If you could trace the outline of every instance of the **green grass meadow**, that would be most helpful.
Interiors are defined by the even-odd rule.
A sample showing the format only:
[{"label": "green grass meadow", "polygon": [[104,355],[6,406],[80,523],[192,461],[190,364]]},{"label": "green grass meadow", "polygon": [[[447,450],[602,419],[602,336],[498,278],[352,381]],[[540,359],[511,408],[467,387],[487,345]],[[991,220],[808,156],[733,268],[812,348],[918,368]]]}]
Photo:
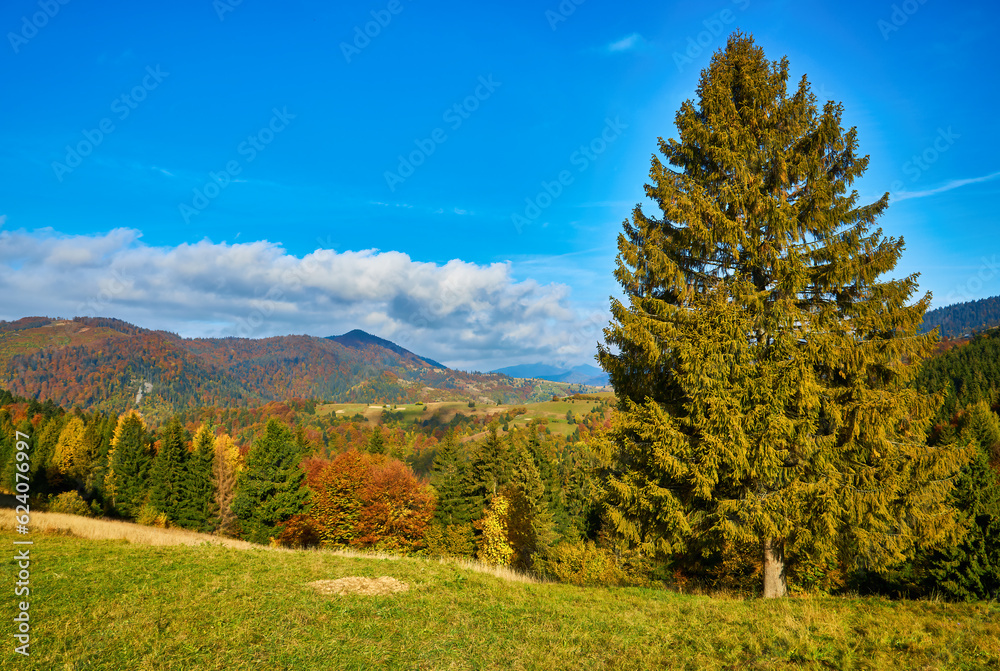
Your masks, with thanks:
[{"label": "green grass meadow", "polygon": [[[195,669],[700,669],[1000,669],[1000,604],[956,604],[841,598],[792,598],[773,601],[685,595],[659,590],[582,588],[557,584],[513,582],[454,564],[419,558],[384,559],[343,557],[329,552],[245,550],[213,546],[149,546],[33,533],[31,551],[31,657],[14,654],[11,619],[16,609],[13,533],[3,530],[0,540],[8,549],[0,609],[8,631],[0,661],[1,668],[74,671],[108,669],[190,670]],[[325,596],[307,586],[311,581],[351,576],[376,577],[386,575],[410,584],[409,591],[389,596]]]}]

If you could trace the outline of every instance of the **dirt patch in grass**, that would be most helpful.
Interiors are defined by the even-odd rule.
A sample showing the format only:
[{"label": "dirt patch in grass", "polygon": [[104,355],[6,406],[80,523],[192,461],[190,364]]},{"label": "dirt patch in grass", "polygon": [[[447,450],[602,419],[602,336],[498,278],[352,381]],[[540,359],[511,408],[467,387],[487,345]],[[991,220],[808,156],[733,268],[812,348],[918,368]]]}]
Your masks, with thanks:
[{"label": "dirt patch in grass", "polygon": [[410,588],[408,584],[387,576],[383,576],[376,579],[360,577],[347,577],[334,580],[321,580],[307,583],[322,594],[334,595],[355,594],[366,596],[383,596],[407,591]]}]

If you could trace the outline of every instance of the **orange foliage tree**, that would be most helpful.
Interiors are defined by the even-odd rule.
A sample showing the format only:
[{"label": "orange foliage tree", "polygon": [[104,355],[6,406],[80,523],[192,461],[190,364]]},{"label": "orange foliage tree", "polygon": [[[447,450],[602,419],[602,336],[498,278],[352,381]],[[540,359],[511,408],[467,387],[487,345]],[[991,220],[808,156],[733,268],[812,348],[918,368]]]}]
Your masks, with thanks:
[{"label": "orange foliage tree", "polygon": [[419,480],[407,465],[393,458],[350,450],[339,455],[321,469],[311,468],[308,483],[314,494],[310,515],[323,545],[337,547],[351,547],[393,551],[413,551],[423,547],[425,534],[434,510],[434,499],[430,487]]}]

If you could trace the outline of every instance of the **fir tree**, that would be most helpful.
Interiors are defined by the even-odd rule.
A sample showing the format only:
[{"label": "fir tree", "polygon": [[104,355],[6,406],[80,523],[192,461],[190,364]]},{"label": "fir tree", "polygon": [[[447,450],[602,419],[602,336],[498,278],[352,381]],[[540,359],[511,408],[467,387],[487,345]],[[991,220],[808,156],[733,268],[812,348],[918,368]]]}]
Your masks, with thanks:
[{"label": "fir tree", "polygon": [[105,491],[113,507],[123,516],[135,518],[144,501],[146,495],[152,456],[148,443],[144,421],[138,411],[132,410],[119,417],[111,442],[109,454],[109,470],[105,478]]},{"label": "fir tree", "polygon": [[386,450],[384,437],[380,428],[376,426],[372,431],[368,444],[368,451],[373,454],[384,454]]},{"label": "fir tree", "polygon": [[95,493],[102,500],[107,498],[104,488],[107,473],[110,467],[109,455],[111,442],[113,438],[117,423],[117,417],[98,412],[89,425],[86,433],[88,441],[94,446],[92,461],[86,484],[86,491]]},{"label": "fir tree", "polygon": [[510,456],[507,446],[498,434],[498,423],[494,421],[488,426],[486,437],[476,450],[467,473],[466,493],[474,518],[478,518],[502,485],[506,484],[510,477]]},{"label": "fir tree", "polygon": [[[22,468],[27,468],[30,473],[30,465],[31,449],[38,443],[30,438],[36,432],[29,419],[24,419],[15,427],[3,427],[4,432],[0,437],[0,464],[4,464],[0,476],[0,480],[7,491],[17,492],[18,474],[25,478],[25,474],[18,465],[25,464]],[[19,438],[14,431],[28,436],[29,452],[25,455],[28,461],[21,461],[16,457],[20,451],[15,448]]]},{"label": "fir tree", "polygon": [[300,453],[291,430],[277,419],[270,419],[267,424],[264,433],[256,439],[247,455],[246,466],[238,477],[236,494],[232,504],[232,510],[239,520],[244,538],[252,542],[267,543],[276,526],[302,510],[308,493],[301,485],[305,477],[299,466]]},{"label": "fir tree", "polygon": [[1000,445],[1000,421],[984,401],[971,407],[962,421],[961,439],[973,443],[975,447],[974,455],[957,480],[953,496],[956,507],[961,511],[962,520],[967,532],[959,544],[932,551],[921,564],[925,564],[927,576],[926,593],[942,593],[951,598],[963,600],[986,600],[1000,598],[1000,476],[991,464],[990,456]]},{"label": "fir tree", "polygon": [[214,529],[217,521],[217,509],[215,499],[215,488],[213,482],[213,471],[215,435],[210,425],[205,424],[196,433],[192,452],[188,455],[184,481],[182,487],[184,502],[178,523],[186,528],[207,531]]},{"label": "fir tree", "polygon": [[49,419],[37,430],[31,462],[31,473],[33,477],[31,491],[40,494],[52,492],[58,484],[58,478],[55,468],[52,464],[56,446],[63,427],[63,417],[54,416]]},{"label": "fir tree", "polygon": [[187,478],[187,467],[190,454],[185,445],[185,431],[175,416],[168,424],[162,437],[160,447],[153,461],[151,472],[150,502],[156,510],[165,514],[170,522],[177,524],[186,517],[188,503],[184,486]]},{"label": "fir tree", "polygon": [[708,547],[752,543],[761,549],[765,597],[785,594],[784,556],[807,556],[819,562],[837,557],[881,569],[902,561],[917,540],[934,543],[958,532],[947,496],[967,451],[957,448],[928,449],[925,438],[936,404],[911,386],[915,371],[933,347],[935,335],[916,335],[930,295],[911,303],[917,276],[879,282],[895,265],[903,250],[903,239],[887,238],[871,227],[888,204],[888,195],[862,206],[850,185],[865,172],[869,158],[857,155],[857,132],[841,129],[842,106],[829,100],[820,111],[805,76],[789,96],[787,59],[770,63],[749,37],[735,33],[702,73],[695,101],[685,101],[676,117],[678,138],[658,142],[666,164],[654,155],[646,193],[662,210],[661,218],[647,216],[638,205],[619,238],[616,274],[629,304],[612,299],[612,321],[598,355],[621,404],[613,431],[615,466],[606,483],[608,518],[619,533],[646,552],[669,555],[696,543]]},{"label": "fir tree", "polygon": [[430,554],[456,556],[470,556],[475,552],[474,533],[472,522],[473,516],[465,489],[468,484],[468,466],[455,441],[454,431],[450,431],[438,445],[430,471],[430,481],[436,493],[436,504],[431,526],[427,529],[426,541]]},{"label": "fir tree", "polygon": [[513,455],[509,485],[504,490],[511,503],[511,515],[508,529],[512,545],[517,553],[512,565],[516,567],[526,569],[530,568],[536,554],[546,554],[555,543],[557,539],[554,529],[553,516],[547,504],[546,489],[534,456],[525,448],[512,448]]},{"label": "fir tree", "polygon": [[434,515],[434,522],[444,527],[456,524],[467,524],[472,522],[463,490],[465,479],[465,465],[456,445],[453,431],[449,432],[437,448],[431,470],[430,481],[436,492],[437,504]]}]

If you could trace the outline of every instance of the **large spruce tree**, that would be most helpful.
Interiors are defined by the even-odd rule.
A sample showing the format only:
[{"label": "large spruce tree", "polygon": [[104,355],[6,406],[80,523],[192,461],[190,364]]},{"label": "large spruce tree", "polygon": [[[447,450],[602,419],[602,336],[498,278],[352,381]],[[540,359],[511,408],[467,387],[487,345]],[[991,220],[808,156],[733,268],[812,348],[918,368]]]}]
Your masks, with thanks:
[{"label": "large spruce tree", "polygon": [[138,411],[130,410],[119,417],[115,429],[108,458],[109,469],[105,479],[105,491],[114,509],[126,517],[136,518],[146,496],[150,469],[153,457],[146,435],[146,429],[144,421]]},{"label": "large spruce tree", "polygon": [[217,520],[217,508],[215,498],[215,485],[213,481],[213,465],[215,454],[214,447],[215,439],[214,432],[210,424],[204,424],[198,430],[193,440],[193,449],[188,455],[184,480],[181,485],[185,502],[184,508],[178,521],[182,527],[208,532],[215,528]]},{"label": "large spruce tree", "polygon": [[300,447],[296,444],[292,431],[278,420],[272,418],[268,422],[263,432],[254,442],[247,455],[246,466],[239,474],[234,498],[231,507],[232,511],[239,519],[244,539],[265,545],[274,533],[275,526],[287,520],[293,515],[301,512],[309,492],[301,486],[305,476],[299,466],[302,456]]},{"label": "large spruce tree", "polygon": [[160,442],[160,446],[152,463],[150,471],[150,502],[156,510],[165,514],[171,523],[180,524],[187,516],[187,511],[190,505],[185,488],[188,464],[191,457],[186,445],[187,434],[176,415],[168,423]]},{"label": "large spruce tree", "polygon": [[471,524],[471,515],[463,487],[465,483],[467,467],[455,439],[454,432],[450,431],[438,445],[436,451],[430,474],[430,481],[435,490],[437,503],[434,514],[434,522],[443,527],[459,524]]},{"label": "large spruce tree", "polygon": [[762,549],[764,596],[785,594],[785,555],[858,562],[876,570],[902,560],[915,543],[943,540],[957,528],[946,497],[967,450],[949,446],[927,448],[926,435],[935,400],[914,391],[911,382],[919,362],[929,354],[936,336],[916,334],[930,295],[913,302],[917,276],[887,279],[904,249],[903,239],[886,238],[873,224],[888,205],[888,195],[864,206],[850,187],[868,166],[868,157],[857,155],[857,130],[841,128],[842,105],[829,101],[820,109],[805,77],[788,93],[788,60],[768,61],[750,37],[735,33],[702,73],[695,100],[684,102],[676,116],[677,139],[658,140],[665,163],[654,155],[645,194],[659,206],[663,216],[649,216],[637,205],[620,238],[616,274],[629,304],[612,299],[613,318],[598,356],[621,402],[613,435],[615,464],[607,483],[607,517],[618,531],[647,552],[668,555],[685,549],[751,543]]}]

